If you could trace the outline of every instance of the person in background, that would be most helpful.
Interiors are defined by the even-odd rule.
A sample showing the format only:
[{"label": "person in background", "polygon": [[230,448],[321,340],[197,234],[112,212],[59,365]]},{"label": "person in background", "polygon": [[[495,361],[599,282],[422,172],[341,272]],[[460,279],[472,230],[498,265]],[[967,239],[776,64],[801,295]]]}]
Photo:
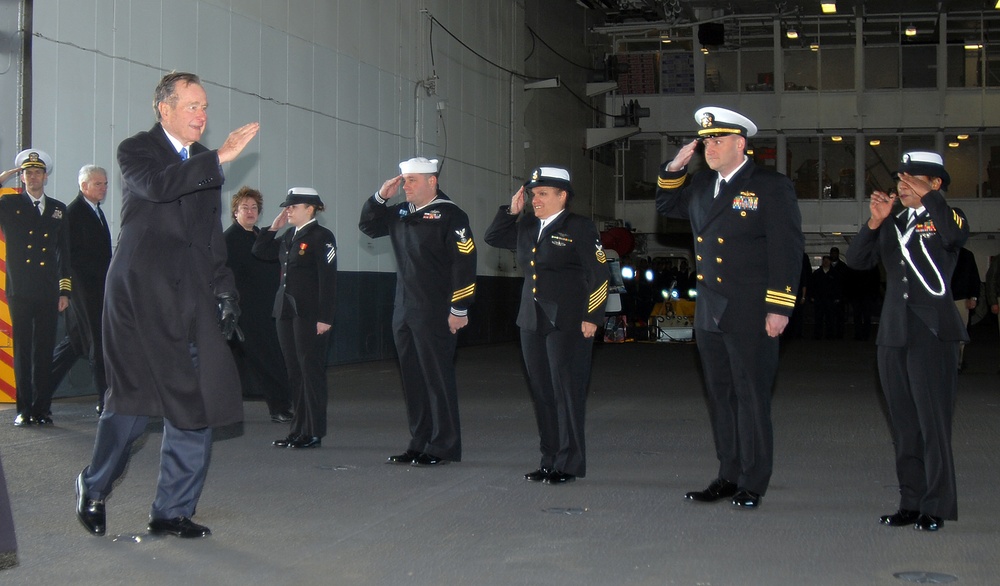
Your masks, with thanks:
[{"label": "person in background", "polygon": [[[567,210],[574,193],[567,169],[542,165],[533,171],[530,181],[513,195],[509,206],[501,206],[485,236],[486,242],[495,248],[516,249],[518,261],[525,274],[517,323],[521,331],[521,347],[540,438],[541,461],[537,469],[524,475],[525,480],[555,485],[564,484],[586,475],[585,432],[586,395],[590,376],[594,334],[604,318],[609,276],[605,255],[598,231],[591,220]],[[520,214],[528,208],[528,199],[532,213]]]},{"label": "person in background", "polygon": [[263,396],[273,422],[288,423],[292,420],[288,374],[282,357],[274,320],[271,315],[280,280],[280,270],[276,260],[264,260],[252,254],[252,248],[261,230],[256,226],[263,204],[263,196],[258,190],[243,185],[231,199],[233,223],[224,233],[227,250],[227,265],[233,272],[242,310],[238,323],[244,335],[244,341],[232,340],[230,344],[239,373],[244,396]]},{"label": "person in background", "polygon": [[[327,434],[327,403],[326,356],[336,306],[337,248],[333,233],[316,222],[316,215],[324,206],[316,190],[308,187],[297,187],[289,190],[281,211],[266,231],[261,231],[253,247],[253,254],[265,260],[277,260],[281,268],[279,287],[272,302],[279,340],[292,392],[294,413],[288,437],[273,441],[275,447],[299,449],[320,447],[322,438]],[[292,226],[279,237],[276,233],[287,225]]]},{"label": "person in background", "polygon": [[106,196],[108,185],[107,173],[103,168],[93,165],[84,165],[78,173],[79,194],[67,207],[71,275],[73,284],[69,305],[65,313],[66,325],[66,337],[55,347],[52,362],[52,388],[56,390],[62,380],[80,357],[87,357],[98,399],[97,410],[99,414],[103,411],[107,381],[104,362],[102,325],[105,281],[112,254],[112,241],[107,219],[100,207]]},{"label": "person in background", "polygon": [[[951,281],[952,296],[963,324],[968,326],[970,314],[977,306],[982,284],[980,280],[978,267],[974,254],[964,247],[960,249],[958,258]],[[959,342],[959,359],[958,370],[961,371],[965,368],[964,353],[966,342]]]},{"label": "person in background", "polygon": [[[879,375],[888,408],[894,445],[900,496],[898,511],[880,518],[880,523],[892,527],[910,526],[921,531],[938,531],[946,519],[957,520],[957,490],[951,442],[957,383],[959,343],[969,337],[953,301],[949,285],[961,250],[971,230],[962,210],[948,206],[943,194],[951,180],[939,153],[928,151],[910,151],[903,154],[898,171],[898,198],[877,190],[870,195],[870,219],[862,226],[847,251],[846,261],[853,269],[866,270],[881,262],[886,272],[887,287],[876,340]],[[897,198],[904,208],[899,213],[892,210]]]}]

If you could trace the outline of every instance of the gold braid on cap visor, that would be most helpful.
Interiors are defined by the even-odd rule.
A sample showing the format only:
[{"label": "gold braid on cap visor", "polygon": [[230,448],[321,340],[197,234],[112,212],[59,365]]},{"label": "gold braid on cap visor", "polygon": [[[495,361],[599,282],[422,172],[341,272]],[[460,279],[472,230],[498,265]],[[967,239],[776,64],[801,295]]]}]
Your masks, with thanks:
[{"label": "gold braid on cap visor", "polygon": [[710,127],[701,129],[697,132],[699,136],[706,137],[731,134],[742,135],[744,131],[742,129]]}]

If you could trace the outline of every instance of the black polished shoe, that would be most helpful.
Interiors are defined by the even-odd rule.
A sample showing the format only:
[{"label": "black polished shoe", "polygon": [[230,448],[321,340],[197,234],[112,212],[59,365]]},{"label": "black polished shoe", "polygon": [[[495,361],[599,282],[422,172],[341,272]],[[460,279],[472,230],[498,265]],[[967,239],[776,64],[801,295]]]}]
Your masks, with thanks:
[{"label": "black polished shoe", "polygon": [[30,415],[19,413],[15,418],[14,422],[14,426],[22,427],[34,424],[34,419]]},{"label": "black polished shoe", "polygon": [[75,488],[77,500],[77,504],[76,508],[77,516],[82,525],[92,534],[97,536],[101,536],[105,535],[106,529],[106,513],[104,500],[89,499],[86,495],[86,489],[83,479],[82,471],[76,480]]},{"label": "black polished shoe", "polygon": [[103,413],[104,409],[104,408],[103,404],[100,404],[96,405],[95,410],[98,416],[99,416]]},{"label": "black polished shoe", "polygon": [[420,452],[408,449],[404,453],[388,457],[385,463],[391,464],[408,465],[412,464],[415,459],[420,456]]},{"label": "black polished shoe", "polygon": [[34,422],[38,425],[50,425],[54,423],[52,417],[49,415],[42,415],[33,417]]},{"label": "black polished shoe", "polygon": [[295,449],[316,448],[321,447],[321,438],[314,436],[299,436],[298,438],[288,443],[287,447]]},{"label": "black polished shoe", "polygon": [[894,527],[913,525],[918,519],[921,514],[917,511],[903,509],[899,509],[895,514],[881,516],[879,522],[884,525]]},{"label": "black polished shoe", "polygon": [[280,411],[282,412],[272,413],[270,416],[271,421],[277,423],[287,423],[291,422],[293,418],[293,414],[289,411]]},{"label": "black polished shoe", "polygon": [[756,509],[759,505],[762,497],[758,494],[754,492],[746,490],[740,490],[737,494],[733,496],[732,503],[734,507],[745,509]]},{"label": "black polished shoe", "polygon": [[921,513],[913,526],[915,530],[924,531],[936,531],[943,527],[944,523],[942,518]]},{"label": "black polished shoe", "polygon": [[179,517],[171,519],[150,519],[148,526],[149,533],[153,535],[173,535],[182,538],[198,538],[210,536],[211,532],[209,528],[195,523],[190,519],[186,517]]},{"label": "black polished shoe", "polygon": [[574,475],[556,471],[552,471],[547,475],[543,481],[544,484],[553,485],[561,485],[576,481],[576,476]]},{"label": "black polished shoe", "polygon": [[528,473],[524,475],[524,479],[528,481],[535,482],[542,482],[550,475],[552,471],[543,467],[541,467],[536,470]]},{"label": "black polished shoe", "polygon": [[284,438],[278,439],[273,441],[272,444],[275,447],[284,448],[289,447],[289,445],[299,439],[299,434],[291,433]]},{"label": "black polished shoe", "polygon": [[420,453],[412,460],[412,464],[416,466],[431,466],[444,465],[448,463],[448,460],[425,453]]},{"label": "black polished shoe", "polygon": [[738,488],[736,484],[720,478],[712,482],[705,490],[689,492],[685,494],[685,499],[698,502],[715,502],[719,500],[734,496],[737,492]]}]

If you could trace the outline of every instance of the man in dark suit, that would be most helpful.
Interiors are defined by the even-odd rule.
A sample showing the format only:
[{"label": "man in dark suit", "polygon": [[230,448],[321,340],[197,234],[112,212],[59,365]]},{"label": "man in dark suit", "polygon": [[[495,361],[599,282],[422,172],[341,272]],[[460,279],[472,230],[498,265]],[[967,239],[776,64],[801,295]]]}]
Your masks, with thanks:
[{"label": "man in dark suit", "polygon": [[[461,460],[461,435],[454,361],[458,331],[469,323],[468,311],[475,297],[476,249],[467,214],[439,189],[438,160],[418,157],[399,163],[401,174],[385,181],[377,192],[364,201],[359,222],[360,231],[372,238],[389,236],[398,265],[398,271],[393,318],[394,341],[398,353],[411,440],[405,452],[386,458],[389,464],[432,466]],[[406,195],[404,202],[390,206],[387,201],[402,188]]]},{"label": "man in dark suit", "polygon": [[[755,135],[757,128],[748,118],[724,108],[708,107],[696,111],[695,118],[700,124],[699,138],[682,147],[674,158],[661,167],[655,204],[659,213],[673,218],[689,219],[695,239],[697,294],[695,332],[706,386],[719,469],[717,479],[705,490],[686,493],[687,500],[713,502],[730,497],[734,507],[756,509],[769,484],[773,463],[773,435],[771,419],[771,395],[778,363],[778,337],[784,330],[795,307],[804,245],[800,215],[792,182],[784,176],[756,166],[745,154],[748,137]],[[700,143],[704,143],[704,157],[711,170],[703,170],[687,181],[687,167]]]},{"label": "man in dark suit", "polygon": [[103,536],[107,527],[104,501],[127,465],[131,444],[142,435],[150,416],[163,416],[163,433],[158,484],[148,527],[150,534],[189,538],[209,536],[211,530],[192,521],[207,473],[213,428],[242,421],[240,383],[226,338],[236,333],[237,308],[233,275],[225,265],[226,249],[220,220],[222,165],[235,159],[257,132],[259,125],[253,122],[232,132],[216,152],[198,143],[207,123],[207,96],[196,74],[171,72],[162,78],[154,93],[154,109],[158,121],[151,130],[134,135],[119,144],[118,158],[123,180],[123,199],[118,247],[107,275],[104,320],[105,356],[109,386],[104,412],[99,420],[92,461],[77,478],[77,516],[90,533]]},{"label": "man in dark suit", "polygon": [[0,199],[0,226],[6,239],[6,291],[11,317],[17,411],[14,426],[51,424],[51,401],[55,388],[51,379],[52,355],[55,344],[58,315],[68,307],[71,287],[69,242],[65,204],[46,195],[44,189],[52,158],[42,150],[27,149],[16,155],[15,166],[19,169],[24,188],[22,193],[6,195]]},{"label": "man in dark suit", "polygon": [[[555,485],[564,484],[586,475],[585,440],[585,408],[594,336],[599,324],[603,322],[609,276],[606,259],[598,232],[591,219],[566,211],[573,194],[569,172],[564,168],[544,166],[534,169],[529,182],[513,195],[510,206],[501,206],[484,239],[492,246],[517,250],[518,262],[524,269],[525,276],[517,322],[521,330],[521,345],[540,438],[541,461],[538,469],[523,475],[526,480]],[[531,199],[532,214],[522,215],[527,197]]]},{"label": "man in dark suit", "polygon": [[886,292],[876,340],[879,375],[888,407],[896,456],[896,470],[900,492],[898,512],[880,517],[880,523],[890,526],[913,526],[916,530],[937,531],[946,519],[957,520],[957,490],[951,443],[960,343],[968,340],[967,331],[952,298],[950,282],[961,250],[969,235],[970,227],[962,211],[947,205],[943,192],[951,181],[940,154],[928,151],[904,152],[898,171],[898,198],[904,209],[893,215],[896,196],[877,191],[872,193],[870,204],[871,217],[852,241],[845,258],[850,267],[866,270],[881,262],[886,270]]},{"label": "man in dark suit", "polygon": [[97,412],[102,413],[107,386],[103,353],[102,322],[105,280],[112,253],[111,237],[106,217],[100,207],[107,193],[108,182],[106,170],[98,166],[87,165],[80,169],[78,178],[80,189],[78,196],[68,205],[70,264],[73,286],[69,306],[66,312],[66,336],[55,348],[52,365],[52,386],[54,390],[80,357],[87,357],[98,398]]}]

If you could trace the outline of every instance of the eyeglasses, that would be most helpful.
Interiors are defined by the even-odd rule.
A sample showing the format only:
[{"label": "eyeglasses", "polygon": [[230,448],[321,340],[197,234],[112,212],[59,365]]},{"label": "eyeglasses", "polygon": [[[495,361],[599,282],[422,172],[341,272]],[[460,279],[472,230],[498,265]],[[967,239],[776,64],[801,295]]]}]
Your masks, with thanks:
[{"label": "eyeglasses", "polygon": [[255,205],[241,205],[236,208],[240,211],[258,211],[259,207]]}]

